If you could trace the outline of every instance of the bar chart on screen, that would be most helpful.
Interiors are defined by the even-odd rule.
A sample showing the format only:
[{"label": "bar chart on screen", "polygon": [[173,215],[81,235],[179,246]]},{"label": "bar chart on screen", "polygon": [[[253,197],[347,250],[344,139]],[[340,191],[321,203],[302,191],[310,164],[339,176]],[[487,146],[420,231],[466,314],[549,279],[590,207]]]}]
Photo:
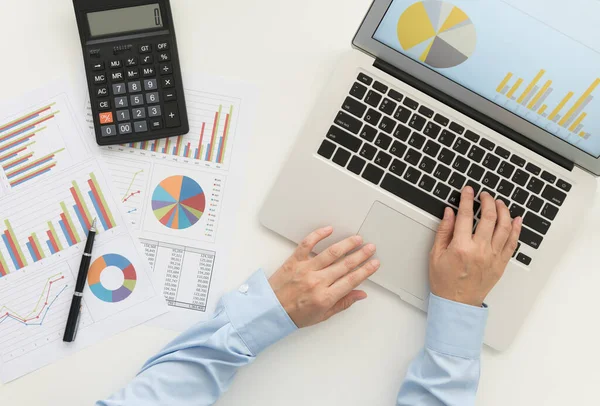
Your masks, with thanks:
[{"label": "bar chart on screen", "polygon": [[105,197],[104,192],[94,172],[90,172],[75,179],[70,174],[62,175],[62,179],[56,180],[43,190],[37,190],[22,194],[16,199],[3,201],[2,214],[0,220],[0,279],[25,268],[30,265],[56,255],[84,241],[94,218],[98,219],[98,232],[107,231],[117,226],[114,217]]},{"label": "bar chart on screen", "polygon": [[62,135],[77,131],[74,125],[69,103],[66,95],[60,94],[6,116],[0,118],[0,167],[5,186],[10,190],[30,183],[72,165],[74,161],[73,154],[80,155],[76,145],[67,146]]},{"label": "bar chart on screen", "polygon": [[548,128],[553,127],[559,131],[558,135],[568,136],[572,135],[585,140],[589,139],[593,134],[585,129],[585,120],[593,109],[594,92],[600,84],[600,78],[596,78],[589,86],[578,94],[573,90],[555,91],[555,86],[559,85],[550,79],[546,79],[546,70],[542,69],[531,79],[527,81],[523,78],[516,78],[512,72],[508,72],[496,89],[498,96],[508,99],[506,103],[514,109],[528,109],[528,114],[535,115],[540,119],[546,120]]},{"label": "bar chart on screen", "polygon": [[158,140],[132,143],[114,147],[108,147],[108,149],[124,148],[131,148],[144,155],[161,156],[177,162],[217,169],[228,169],[229,161],[235,141],[238,114],[241,104],[241,99],[207,92],[186,89],[185,94],[190,126],[190,132],[186,135]]},{"label": "bar chart on screen", "polygon": [[[0,355],[5,363],[58,340],[61,340],[74,286],[69,266],[66,262],[59,266],[12,275],[10,283],[0,280]],[[85,305],[81,314],[80,327],[88,325],[91,321]]]}]

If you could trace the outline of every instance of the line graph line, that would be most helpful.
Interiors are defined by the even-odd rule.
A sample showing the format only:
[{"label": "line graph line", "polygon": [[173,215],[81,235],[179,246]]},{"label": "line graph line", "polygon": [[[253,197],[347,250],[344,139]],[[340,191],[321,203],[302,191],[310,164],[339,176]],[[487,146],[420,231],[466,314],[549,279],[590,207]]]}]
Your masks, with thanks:
[{"label": "line graph line", "polygon": [[[56,274],[48,278],[33,310],[27,316],[22,316],[4,305],[0,309],[0,313],[6,310],[5,314],[0,317],[0,324],[9,319],[14,320],[25,325],[39,325],[41,326],[50,308],[63,291],[69,286],[65,285],[53,299],[49,303],[50,293],[52,288],[52,284],[64,279],[64,275],[60,274]],[[37,312],[44,296],[45,292],[45,297],[42,308]],[[31,323],[32,320],[41,320],[36,323]],[[46,287],[48,288],[46,292]],[[35,316],[31,316],[35,314]]]},{"label": "line graph line", "polygon": [[122,200],[123,203],[127,202],[130,199],[136,195],[140,194],[142,192],[139,190],[134,192],[133,192],[128,195],[130,196],[128,196]]},{"label": "line graph line", "polygon": [[[143,169],[134,173],[130,183],[126,191],[123,196],[122,201],[123,202],[127,201],[132,195],[129,195],[129,194],[134,183],[138,175],[144,172],[144,170]],[[136,192],[139,193],[140,191]]]}]

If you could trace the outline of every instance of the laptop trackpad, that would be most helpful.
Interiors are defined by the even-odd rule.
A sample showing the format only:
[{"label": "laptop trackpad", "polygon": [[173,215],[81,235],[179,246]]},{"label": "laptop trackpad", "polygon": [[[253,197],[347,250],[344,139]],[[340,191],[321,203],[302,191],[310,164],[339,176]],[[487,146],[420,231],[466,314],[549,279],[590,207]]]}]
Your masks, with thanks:
[{"label": "laptop trackpad", "polygon": [[381,267],[377,273],[371,277],[371,280],[400,295],[404,291],[424,301],[429,295],[428,274],[428,256],[436,235],[434,231],[397,211],[377,201],[373,205],[358,234],[362,236],[365,242],[375,244],[377,248],[376,256],[381,262]]}]

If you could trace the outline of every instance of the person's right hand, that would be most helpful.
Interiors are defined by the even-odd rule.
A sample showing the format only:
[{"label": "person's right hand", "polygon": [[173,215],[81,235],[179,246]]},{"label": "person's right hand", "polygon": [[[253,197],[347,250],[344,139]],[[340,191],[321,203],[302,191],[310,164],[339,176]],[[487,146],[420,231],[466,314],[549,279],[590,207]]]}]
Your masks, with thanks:
[{"label": "person's right hand", "polygon": [[502,276],[507,265],[517,247],[523,219],[518,217],[511,221],[510,211],[501,200],[495,201],[490,194],[484,192],[480,195],[482,214],[475,233],[472,233],[474,215],[473,211],[474,193],[472,187],[466,187],[462,192],[458,214],[456,217],[452,209],[446,208],[443,219],[439,226],[434,245],[430,255],[430,266],[429,275],[431,292],[440,297],[457,302],[480,307],[486,297]]}]

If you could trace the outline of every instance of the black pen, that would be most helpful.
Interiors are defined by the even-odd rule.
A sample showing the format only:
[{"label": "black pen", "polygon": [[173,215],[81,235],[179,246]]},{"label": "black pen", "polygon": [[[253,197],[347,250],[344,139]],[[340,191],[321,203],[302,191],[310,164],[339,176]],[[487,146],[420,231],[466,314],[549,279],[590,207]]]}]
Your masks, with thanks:
[{"label": "black pen", "polygon": [[83,293],[91,260],[91,256],[96,232],[96,220],[95,218],[88,233],[87,239],[78,274],[77,280],[70,308],[64,335],[62,340],[65,342],[72,342],[75,340],[80,313]]}]

